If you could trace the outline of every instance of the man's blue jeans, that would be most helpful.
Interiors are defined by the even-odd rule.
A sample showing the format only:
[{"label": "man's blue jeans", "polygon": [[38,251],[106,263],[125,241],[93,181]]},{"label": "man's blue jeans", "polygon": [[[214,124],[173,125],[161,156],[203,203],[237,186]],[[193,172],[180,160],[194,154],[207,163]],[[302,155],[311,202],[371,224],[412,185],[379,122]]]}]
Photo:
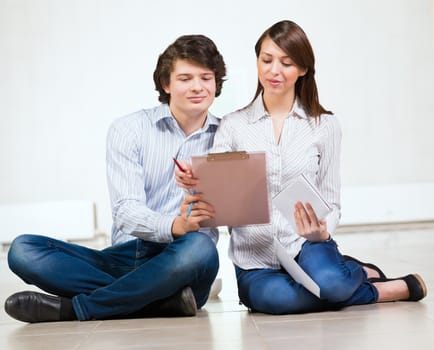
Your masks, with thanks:
[{"label": "man's blue jeans", "polygon": [[318,298],[298,283],[283,269],[264,269],[244,270],[235,266],[238,287],[238,291],[241,302],[254,311],[272,314],[287,314],[333,310],[350,305],[374,303],[378,298],[378,293],[375,287],[368,282],[366,273],[361,266],[352,261],[344,261],[343,256],[339,253],[336,243],[332,240],[327,242],[315,243],[307,241],[303,244],[302,248],[296,260],[309,276],[319,285],[321,298]]},{"label": "man's blue jeans", "polygon": [[211,285],[215,278],[219,267],[219,260],[216,246],[209,236],[200,232],[190,232],[168,244],[145,241],[137,239],[101,250],[96,250],[38,235],[21,235],[14,240],[9,250],[8,261],[10,269],[27,283],[34,285],[49,293],[64,297],[72,298],[74,310],[79,320],[102,319],[126,316],[136,313],[152,302],[169,297],[186,286],[191,286],[199,309],[207,301]]}]

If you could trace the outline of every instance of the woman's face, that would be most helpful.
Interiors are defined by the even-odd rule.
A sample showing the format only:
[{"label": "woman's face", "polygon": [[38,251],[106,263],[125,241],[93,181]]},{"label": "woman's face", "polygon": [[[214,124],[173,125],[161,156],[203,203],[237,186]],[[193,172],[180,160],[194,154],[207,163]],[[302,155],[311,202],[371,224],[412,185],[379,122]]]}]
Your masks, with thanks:
[{"label": "woman's face", "polygon": [[298,78],[306,73],[306,69],[303,69],[297,66],[280,47],[275,44],[273,40],[268,37],[267,36],[262,43],[260,52],[257,61],[258,78],[264,89],[264,94],[273,94],[283,96],[295,96],[295,84]]}]

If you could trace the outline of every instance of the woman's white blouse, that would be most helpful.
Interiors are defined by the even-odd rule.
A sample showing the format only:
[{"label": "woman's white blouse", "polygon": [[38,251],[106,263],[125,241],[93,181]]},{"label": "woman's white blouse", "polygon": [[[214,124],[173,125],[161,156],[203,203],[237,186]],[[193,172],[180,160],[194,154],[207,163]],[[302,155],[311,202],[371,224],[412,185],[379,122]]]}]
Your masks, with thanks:
[{"label": "woman's white blouse", "polygon": [[[265,110],[261,95],[253,103],[244,108],[224,116],[218,129],[214,141],[213,152],[240,151],[265,151],[270,202],[274,196],[282,190],[293,179],[303,172],[318,188],[327,201],[332,205],[334,211],[326,218],[329,233],[333,233],[338,223],[340,216],[340,158],[341,130],[337,118],[333,115],[321,115],[320,120],[307,116],[297,101],[285,120],[279,144],[275,140],[271,117]],[[270,214],[271,220],[269,224],[233,227],[229,247],[229,256],[236,265],[244,269],[265,268],[280,268],[279,264],[273,248],[273,237],[277,236],[292,256],[296,256],[305,240],[296,233],[276,208],[270,203]]]}]

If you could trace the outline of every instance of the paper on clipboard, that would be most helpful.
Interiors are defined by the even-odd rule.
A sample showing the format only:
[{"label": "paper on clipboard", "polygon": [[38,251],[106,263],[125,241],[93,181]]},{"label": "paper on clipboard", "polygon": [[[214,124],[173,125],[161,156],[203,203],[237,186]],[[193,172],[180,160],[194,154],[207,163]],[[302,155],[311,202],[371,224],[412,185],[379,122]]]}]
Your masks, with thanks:
[{"label": "paper on clipboard", "polygon": [[280,264],[288,273],[295,281],[301,284],[308,290],[313,294],[320,298],[320,289],[318,285],[312,279],[298,264],[291,255],[287,252],[285,248],[280,241],[276,238],[274,238],[274,244],[276,253]]},{"label": "paper on clipboard", "polygon": [[284,189],[273,198],[273,204],[290,223],[295,232],[297,232],[294,216],[294,206],[299,201],[303,203],[309,202],[314,210],[316,215],[319,220],[323,219],[330,213],[332,209],[330,205],[322,196],[318,190],[307,178],[304,174],[301,174]]},{"label": "paper on clipboard", "polygon": [[211,219],[200,223],[202,227],[229,226],[238,226],[267,223],[270,221],[266,169],[265,152],[246,152],[234,152],[216,153],[203,156],[192,156],[192,169],[194,176],[200,180],[198,185],[195,189],[197,193],[202,193],[204,201],[212,204],[215,210],[215,216]]}]

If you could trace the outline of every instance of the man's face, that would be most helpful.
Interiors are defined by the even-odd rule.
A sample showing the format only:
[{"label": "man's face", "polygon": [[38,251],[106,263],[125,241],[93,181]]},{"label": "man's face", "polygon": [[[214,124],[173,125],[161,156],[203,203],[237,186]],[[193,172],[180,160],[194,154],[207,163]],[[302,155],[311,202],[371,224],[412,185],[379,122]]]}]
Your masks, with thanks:
[{"label": "man's face", "polygon": [[202,115],[208,112],[208,109],[215,99],[216,87],[215,75],[213,71],[204,67],[187,60],[176,60],[174,68],[170,75],[170,80],[169,85],[164,88],[166,93],[170,94],[170,107],[173,113],[180,112],[185,115],[190,116]]}]

